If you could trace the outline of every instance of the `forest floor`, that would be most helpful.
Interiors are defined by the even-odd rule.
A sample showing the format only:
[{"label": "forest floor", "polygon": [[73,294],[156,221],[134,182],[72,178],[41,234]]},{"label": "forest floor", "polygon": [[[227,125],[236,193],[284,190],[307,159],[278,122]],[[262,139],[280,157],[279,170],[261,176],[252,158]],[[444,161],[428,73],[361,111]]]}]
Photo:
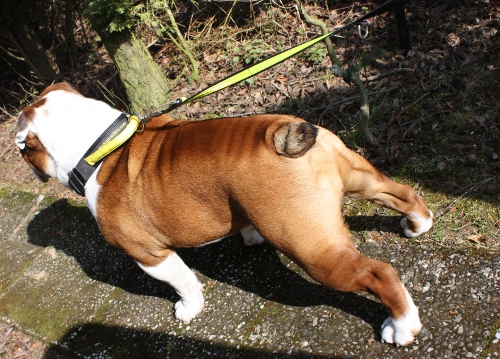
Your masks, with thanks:
[{"label": "forest floor", "polygon": [[[500,250],[500,127],[499,123],[500,101],[500,35],[499,6],[487,1],[467,1],[457,5],[452,1],[425,2],[415,1],[407,5],[407,16],[413,48],[405,58],[398,46],[394,17],[389,13],[370,19],[370,33],[366,39],[359,38],[357,27],[345,33],[334,41],[335,50],[341,64],[359,73],[370,93],[371,118],[370,127],[379,145],[367,145],[359,129],[359,91],[330,73],[331,63],[324,46],[320,44],[242,83],[175,110],[173,116],[189,120],[268,113],[292,114],[330,129],[341,137],[350,148],[363,155],[380,170],[395,180],[411,184],[422,194],[436,216],[434,230],[419,240],[436,242],[446,245],[480,246]],[[190,43],[199,60],[200,82],[190,81],[188,62],[173,44],[157,42],[152,33],[144,32],[144,38],[155,59],[172,81],[171,99],[191,95],[246,65],[304,41],[320,31],[300,19],[294,6],[270,6],[252,7],[246,2],[234,7],[228,25],[220,27],[221,13],[206,11],[188,24],[187,32],[195,34]],[[78,198],[55,181],[39,184],[19,155],[14,143],[17,112],[37,95],[28,81],[1,82],[0,92],[3,112],[0,116],[0,184],[8,183],[30,191],[73,198]],[[109,56],[103,46],[96,46],[93,52],[80,54],[81,67],[68,72],[60,79],[74,83],[84,95],[107,100],[122,108],[126,100]],[[351,225],[366,240],[391,240],[391,235],[383,228],[397,226],[397,222],[380,224],[381,231],[369,231],[387,212],[369,204],[348,199],[345,204],[345,215],[362,213],[367,216],[358,222],[353,217]],[[361,5],[344,6],[340,1],[334,9],[308,5],[308,12],[326,21],[331,29],[346,23],[365,11]]]},{"label": "forest floor", "polygon": [[[351,149],[361,154],[390,178],[413,186],[423,197],[436,216],[433,230],[415,240],[420,243],[460,249],[479,248],[494,252],[500,251],[500,77],[500,6],[491,1],[434,1],[411,1],[406,8],[413,49],[405,56],[398,46],[394,17],[386,14],[370,20],[371,29],[367,38],[360,38],[355,28],[333,41],[337,56],[345,68],[357,69],[370,92],[371,130],[377,140],[377,145],[367,145],[359,129],[359,91],[330,73],[331,63],[322,44],[242,83],[173,111],[172,116],[188,120],[270,113],[292,114],[329,129],[339,135]],[[173,44],[157,41],[152,34],[144,33],[144,39],[156,60],[172,81],[171,99],[191,95],[250,63],[297,44],[319,33],[318,29],[305,24],[292,5],[255,7],[242,3],[234,7],[229,26],[218,26],[222,16],[208,12],[187,25],[187,31],[196,34],[189,39],[200,66],[200,82],[189,80],[190,69],[187,61]],[[52,180],[45,184],[39,183],[22,160],[14,144],[17,112],[34,98],[38,91],[26,80],[8,81],[0,79],[0,187],[63,198],[78,199],[76,195]],[[99,45],[90,52],[80,54],[78,69],[68,67],[62,79],[74,83],[83,94],[118,104],[127,102],[106,49]],[[357,243],[401,241],[398,219],[392,212],[358,200],[345,199],[344,211]],[[308,11],[327,22],[331,30],[363,13],[363,4],[339,1],[328,8],[310,5]],[[33,339],[37,348],[42,344]]]}]

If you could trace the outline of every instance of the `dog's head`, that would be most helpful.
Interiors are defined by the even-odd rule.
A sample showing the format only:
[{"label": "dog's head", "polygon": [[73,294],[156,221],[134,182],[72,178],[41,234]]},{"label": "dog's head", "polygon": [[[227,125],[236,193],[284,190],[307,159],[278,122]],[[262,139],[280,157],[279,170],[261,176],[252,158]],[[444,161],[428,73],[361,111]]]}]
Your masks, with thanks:
[{"label": "dog's head", "polygon": [[18,131],[16,137],[16,143],[20,150],[23,158],[32,169],[37,179],[43,182],[47,182],[50,177],[55,177],[55,165],[52,159],[34,131],[34,126],[33,115],[35,107],[42,105],[44,101],[42,99],[34,104],[23,109],[18,119]]},{"label": "dog's head", "polygon": [[[48,87],[44,90],[33,104],[25,107],[19,115],[17,122],[16,144],[21,151],[22,157],[31,168],[35,174],[36,178],[43,182],[47,182],[50,177],[57,177],[57,164],[55,160],[49,153],[46,147],[41,141],[39,131],[44,126],[40,124],[49,114],[49,110],[46,108],[47,104],[47,95],[55,91],[63,91],[82,96],[74,87],[67,83],[59,83]],[[53,132],[58,132],[55,128]]]}]

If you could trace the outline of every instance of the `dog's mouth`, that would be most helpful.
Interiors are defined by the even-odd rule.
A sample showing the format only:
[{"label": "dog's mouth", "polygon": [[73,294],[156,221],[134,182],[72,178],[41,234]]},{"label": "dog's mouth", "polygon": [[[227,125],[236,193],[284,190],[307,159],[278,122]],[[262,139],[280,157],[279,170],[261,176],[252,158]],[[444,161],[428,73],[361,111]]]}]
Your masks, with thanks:
[{"label": "dog's mouth", "polygon": [[47,182],[50,178],[51,177],[46,174],[37,170],[33,169],[33,171],[35,175],[36,178],[42,182]]}]

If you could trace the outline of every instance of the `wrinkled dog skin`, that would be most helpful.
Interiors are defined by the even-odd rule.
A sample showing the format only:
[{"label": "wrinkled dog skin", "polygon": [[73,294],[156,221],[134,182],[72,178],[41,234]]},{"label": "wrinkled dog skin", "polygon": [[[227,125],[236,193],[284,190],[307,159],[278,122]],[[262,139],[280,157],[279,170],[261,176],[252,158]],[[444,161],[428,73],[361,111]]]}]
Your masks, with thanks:
[{"label": "wrinkled dog skin", "polygon": [[[146,273],[173,286],[181,298],[175,305],[175,317],[187,322],[204,310],[202,286],[194,274],[175,252],[175,248],[200,246],[241,231],[247,244],[261,243],[265,240],[297,263],[313,278],[324,285],[339,291],[367,291],[377,296],[391,314],[383,323],[381,337],[386,342],[407,346],[422,329],[417,308],[392,266],[363,256],[355,248],[341,214],[341,202],[344,194],[370,200],[399,212],[404,216],[401,222],[405,235],[413,237],[429,230],[432,225],[432,213],[411,187],[393,182],[374,168],[362,157],[346,148],[339,138],[327,130],[291,116],[279,115],[260,115],[243,118],[224,118],[193,122],[180,121],[163,114],[150,120],[143,132],[135,134],[128,142],[106,157],[87,183],[85,189],[88,205],[108,242],[129,254]],[[90,146],[121,113],[106,104],[83,96],[69,84],[61,83],[47,88],[34,104],[23,109],[19,117],[16,141],[24,159],[41,181],[54,177],[67,186],[69,173]]]}]

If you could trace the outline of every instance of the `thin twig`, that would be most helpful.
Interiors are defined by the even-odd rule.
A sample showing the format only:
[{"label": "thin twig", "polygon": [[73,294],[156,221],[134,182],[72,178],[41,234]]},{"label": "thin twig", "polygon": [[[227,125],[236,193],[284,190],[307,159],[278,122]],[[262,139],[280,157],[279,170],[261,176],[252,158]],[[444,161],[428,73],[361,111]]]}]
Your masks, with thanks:
[{"label": "thin twig", "polygon": [[285,36],[289,37],[290,36],[288,31],[281,25],[278,23],[273,19],[274,20],[270,20],[283,31]]},{"label": "thin twig", "polygon": [[[330,108],[327,108],[322,112],[318,118],[317,123],[319,125],[321,125],[321,121],[323,116],[328,112]],[[344,129],[345,131],[346,129],[346,127],[345,126],[338,116],[333,112],[331,112],[331,115],[335,117],[335,118],[340,124]]]},{"label": "thin twig", "polygon": [[2,158],[5,153],[13,146],[13,143],[9,143],[11,144],[8,144],[4,150],[0,155],[0,158]]},{"label": "thin twig", "polygon": [[431,108],[437,103],[445,98],[455,94],[456,93],[450,93],[440,98],[432,103],[429,107],[418,119],[413,122],[403,134],[401,138],[403,140],[404,140],[409,132],[413,130],[420,121],[429,113]]},{"label": "thin twig", "polygon": [[19,61],[25,61],[25,59],[26,58],[17,56],[12,53],[7,49],[0,45],[0,50],[1,50],[8,55],[13,58]]},{"label": "thin twig", "polygon": [[198,81],[198,67],[197,63],[190,50],[188,45],[183,36],[178,26],[174,16],[171,10],[169,5],[167,3],[165,10],[169,19],[174,32],[178,38],[178,42],[175,41],[172,35],[168,32],[167,32],[170,38],[188,58],[188,59],[191,64],[192,68],[192,72],[191,76],[193,80]]},{"label": "thin twig", "polygon": [[[235,5],[238,1],[239,0],[234,0],[229,11],[227,13],[222,25],[224,28],[227,25],[227,21],[228,22]],[[234,23],[234,20],[233,21]]]},{"label": "thin twig", "polygon": [[478,187],[494,179],[500,175],[496,175],[482,181],[482,182],[475,185],[470,188],[461,195],[454,200],[440,211],[440,213],[435,214],[434,218],[437,220],[439,218],[444,215],[448,213],[451,209],[450,207],[454,205],[465,196],[469,193],[474,190]]},{"label": "thin twig", "polygon": [[[349,97],[329,105],[315,108],[312,109],[313,112],[326,109],[330,109],[343,103],[358,99],[360,99],[360,95],[355,95],[350,97]],[[399,87],[396,85],[394,86],[393,86],[388,89],[386,89],[374,92],[370,92],[369,91],[368,96],[370,96],[391,92]]]},{"label": "thin twig", "polygon": [[287,93],[282,89],[275,83],[274,82],[274,81],[269,82],[280,91],[283,95],[287,97],[291,97],[289,93]]},{"label": "thin twig", "polygon": [[363,78],[362,77],[362,81],[366,82],[370,82],[379,80],[383,78],[402,73],[405,73],[411,70],[406,68],[402,68],[390,72],[379,74]]}]

